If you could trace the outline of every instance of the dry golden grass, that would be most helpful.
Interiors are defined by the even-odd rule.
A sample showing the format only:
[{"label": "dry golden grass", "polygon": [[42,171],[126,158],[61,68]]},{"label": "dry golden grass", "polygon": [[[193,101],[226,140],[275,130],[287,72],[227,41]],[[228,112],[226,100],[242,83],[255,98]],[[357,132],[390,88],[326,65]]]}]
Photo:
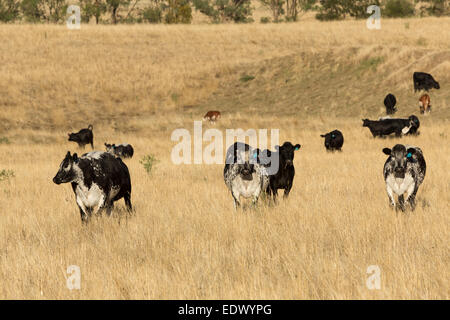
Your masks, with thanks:
[{"label": "dry golden grass", "polygon": [[[0,137],[7,137],[11,144],[0,144],[0,169],[13,170],[16,176],[0,183],[0,298],[59,299],[139,298],[152,299],[242,298],[293,299],[376,299],[449,298],[449,145],[448,140],[450,63],[448,50],[450,19],[382,20],[382,31],[368,31],[363,21],[320,23],[315,21],[281,25],[117,26],[84,27],[77,33],[55,26],[0,26],[0,103]],[[234,212],[231,197],[222,180],[223,165],[173,165],[170,160],[172,130],[180,127],[193,131],[193,125],[209,108],[223,111],[223,118],[214,128],[280,128],[280,139],[303,144],[295,159],[296,175],[290,198],[274,206],[261,201],[258,208]],[[56,186],[51,180],[67,150],[82,152],[66,140],[67,131],[83,127],[93,122],[96,148],[102,149],[103,142],[129,142],[136,148],[135,156],[128,161],[133,186],[132,199],[136,214],[128,221],[104,217],[82,227],[70,185]],[[402,142],[421,146],[428,165],[426,178],[419,190],[417,211],[399,214],[389,209],[382,173],[385,156],[380,150]],[[382,112],[384,94],[392,91],[399,99],[400,116],[418,113],[417,95],[412,90],[412,71],[429,71],[440,81],[442,89],[431,93],[433,114],[421,118],[421,136],[398,139],[373,139],[367,129],[361,127],[361,117],[378,117]],[[320,134],[338,127],[346,136],[343,153],[326,154]],[[67,290],[65,277],[68,265],[79,265],[82,273],[81,290]],[[367,266],[378,265],[381,269],[382,290],[367,290]],[[161,161],[148,177],[138,159],[151,152]],[[247,83],[238,81],[244,73],[257,76]],[[115,216],[125,213],[122,199],[116,206]]]}]

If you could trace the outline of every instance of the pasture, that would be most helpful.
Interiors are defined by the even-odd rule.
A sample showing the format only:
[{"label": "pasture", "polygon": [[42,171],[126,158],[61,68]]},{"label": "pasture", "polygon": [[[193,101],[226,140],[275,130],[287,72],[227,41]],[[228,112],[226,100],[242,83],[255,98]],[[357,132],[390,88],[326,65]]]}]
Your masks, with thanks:
[{"label": "pasture", "polygon": [[[51,25],[0,25],[0,132],[0,170],[12,170],[14,175],[0,181],[0,299],[394,299],[449,299],[449,185],[450,50],[449,18],[383,20],[381,31],[367,30],[364,21],[321,22],[308,21],[291,24],[159,26],[83,26],[78,32]],[[234,211],[232,198],[223,181],[223,165],[174,165],[171,160],[171,133],[179,127],[193,131],[194,120],[200,120],[207,110],[221,110],[222,118],[214,125],[203,122],[203,129],[252,128],[280,129],[280,140],[303,145],[294,158],[296,174],[289,198],[274,205],[260,199],[258,208]],[[104,150],[104,142],[133,144],[134,157],[125,161],[131,174],[134,217],[124,220],[124,201],[117,202],[113,217],[95,219],[83,227],[70,184],[56,185],[51,181],[67,151],[83,153],[73,142],[67,141],[67,135],[93,123],[95,149]],[[387,157],[381,151],[398,143],[417,145],[423,150],[428,172],[418,193],[416,211],[398,212],[390,210],[381,169]],[[384,114],[383,98],[391,91],[397,98],[398,116],[418,115],[421,122],[420,135],[375,140],[360,119],[376,119]],[[413,91],[412,72],[428,71],[441,83],[441,89],[430,91],[432,113],[426,116],[419,115],[418,94]],[[342,153],[326,153],[321,135],[335,129],[342,131],[345,140]],[[67,266],[78,265],[81,270],[81,290],[69,290],[66,285]],[[373,264],[381,268],[381,290],[368,290],[366,269]],[[139,160],[150,153],[159,160],[149,176]]]}]

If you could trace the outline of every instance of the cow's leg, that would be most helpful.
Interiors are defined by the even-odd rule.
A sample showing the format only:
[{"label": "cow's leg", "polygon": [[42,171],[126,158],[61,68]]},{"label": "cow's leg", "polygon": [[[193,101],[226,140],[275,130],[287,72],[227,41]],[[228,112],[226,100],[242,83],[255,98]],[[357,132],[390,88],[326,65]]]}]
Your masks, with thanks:
[{"label": "cow's leg", "polygon": [[131,195],[131,193],[130,192],[126,192],[124,196],[125,205],[126,205],[128,213],[132,213]]},{"label": "cow's leg", "polygon": [[82,207],[78,206],[80,211],[81,220],[83,224],[87,224],[88,220],[88,216],[89,217],[87,213],[84,211],[83,211]]},{"label": "cow's leg", "polygon": [[101,196],[96,209],[94,212],[95,215],[100,214],[101,214],[101,211],[105,208],[106,202],[106,195],[103,195]]},{"label": "cow's leg", "polygon": [[390,203],[390,206],[395,209],[396,207],[394,196],[392,188],[388,185],[386,185],[386,188]]},{"label": "cow's leg", "polygon": [[111,216],[112,209],[114,208],[114,204],[112,201],[106,204],[106,212],[107,216]]},{"label": "cow's leg", "polygon": [[409,203],[412,211],[416,210],[415,209],[415,199],[418,188],[416,185],[417,184],[414,184],[408,188],[407,193],[407,197],[406,199]]},{"label": "cow's leg", "polygon": [[233,190],[232,193],[233,198],[234,202],[234,208],[236,211],[239,206],[240,208],[240,194],[237,192]]},{"label": "cow's leg", "polygon": [[398,197],[399,207],[401,211],[405,211],[404,195],[403,194]]},{"label": "cow's leg", "polygon": [[292,180],[291,183],[290,181],[284,191],[284,198],[287,198],[289,194],[292,187]]}]

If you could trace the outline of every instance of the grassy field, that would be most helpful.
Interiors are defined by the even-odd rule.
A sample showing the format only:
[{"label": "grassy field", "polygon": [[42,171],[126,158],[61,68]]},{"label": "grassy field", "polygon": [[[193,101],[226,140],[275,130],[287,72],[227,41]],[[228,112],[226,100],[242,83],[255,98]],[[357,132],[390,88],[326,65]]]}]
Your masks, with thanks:
[{"label": "grassy field", "polygon": [[[0,25],[0,93],[0,170],[12,170],[14,176],[0,178],[0,299],[110,299],[232,299],[334,299],[449,298],[449,163],[450,39],[450,19],[382,20],[382,31],[367,31],[364,20],[323,23],[317,21],[272,25],[114,26],[82,26],[81,31],[70,31],[61,26]],[[193,131],[193,120],[200,120],[207,110],[221,110],[224,117],[215,125],[203,123],[204,129],[251,128],[280,129],[280,140],[303,144],[295,157],[296,175],[290,197],[276,205],[261,201],[256,209],[234,211],[231,196],[222,180],[223,165],[174,165],[171,161],[171,133],[179,127]],[[96,219],[83,227],[70,185],[55,185],[52,180],[66,151],[84,153],[67,140],[67,133],[87,126],[93,123],[95,148],[102,151],[104,142],[132,143],[136,155],[126,162],[131,172],[134,217],[125,221],[123,201],[117,204],[113,217]],[[421,146],[428,166],[426,178],[418,193],[418,206],[415,212],[397,213],[390,209],[381,170],[386,157],[381,150],[399,143]],[[421,121],[420,136],[374,140],[360,119],[383,116],[383,97],[390,92],[397,96],[399,116],[418,115]],[[430,92],[433,114],[419,116],[418,93],[413,92],[412,72],[428,71],[441,83],[441,89]],[[345,134],[343,153],[326,154],[320,134],[339,128]],[[366,287],[367,267],[374,264],[381,268],[381,290],[370,290]],[[66,283],[68,265],[78,265],[81,270],[81,290],[68,290]],[[148,176],[139,160],[150,153],[160,161]]]}]

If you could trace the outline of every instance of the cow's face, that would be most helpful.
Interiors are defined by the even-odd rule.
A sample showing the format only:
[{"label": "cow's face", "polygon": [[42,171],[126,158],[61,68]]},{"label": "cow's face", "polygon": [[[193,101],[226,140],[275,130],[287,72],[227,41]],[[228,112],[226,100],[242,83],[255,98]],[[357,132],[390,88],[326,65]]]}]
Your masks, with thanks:
[{"label": "cow's face", "polygon": [[363,123],[363,127],[368,127],[369,125],[369,119],[362,119]]},{"label": "cow's face", "polygon": [[68,141],[73,141],[77,142],[79,139],[77,134],[75,133],[68,133],[69,139],[68,137]]},{"label": "cow's face", "polygon": [[293,166],[294,152],[300,149],[301,145],[299,144],[293,145],[289,142],[285,142],[282,146],[277,148],[279,152],[280,158],[284,160],[286,168],[288,166]]},{"label": "cow's face", "polygon": [[114,148],[114,144],[109,144],[105,143],[106,151],[108,152],[112,152]]},{"label": "cow's face", "polygon": [[417,116],[413,115],[412,114],[409,118],[410,122],[410,125],[413,126],[417,127],[417,129],[420,125],[420,122]]},{"label": "cow's face", "polygon": [[78,158],[76,153],[71,156],[69,151],[61,163],[59,170],[53,179],[53,182],[56,184],[66,183],[74,181],[77,177],[76,172],[74,169],[74,164],[75,166],[78,162]]},{"label": "cow's face", "polygon": [[397,178],[403,179],[405,176],[408,161],[413,161],[413,156],[417,150],[413,148],[406,149],[405,145],[396,144],[392,149],[384,148],[383,151],[385,154],[390,156],[391,161],[393,165],[393,169],[394,177]]},{"label": "cow's face", "polygon": [[325,147],[328,148],[331,146],[331,143],[334,139],[335,141],[336,135],[333,133],[328,133],[324,135],[321,135],[321,137],[325,138]]},{"label": "cow's face", "polygon": [[435,90],[436,89],[440,89],[440,86],[438,82],[436,81],[434,85]]}]

